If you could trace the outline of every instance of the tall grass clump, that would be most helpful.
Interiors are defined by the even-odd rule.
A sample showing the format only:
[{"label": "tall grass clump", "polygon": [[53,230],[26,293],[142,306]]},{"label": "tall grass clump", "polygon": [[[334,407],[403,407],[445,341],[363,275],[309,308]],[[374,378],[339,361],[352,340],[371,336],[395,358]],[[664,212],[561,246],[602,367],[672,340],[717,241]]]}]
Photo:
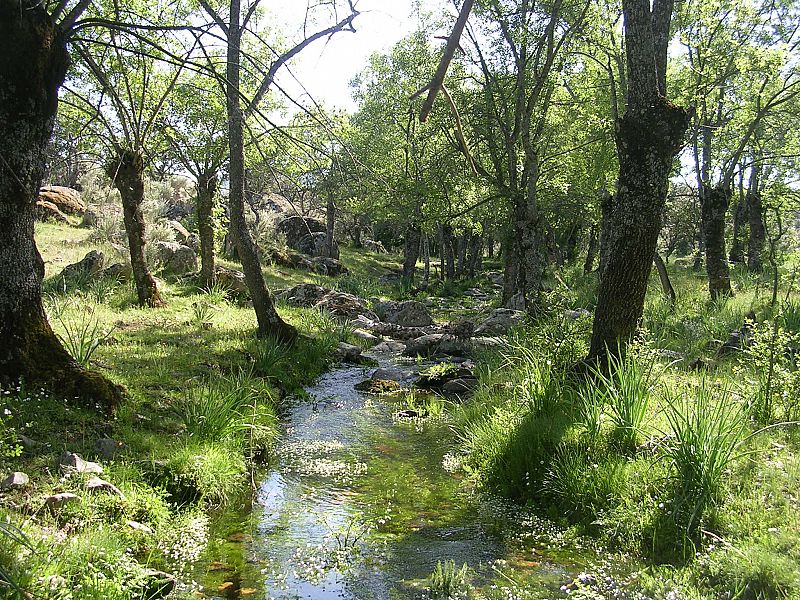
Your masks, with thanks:
[{"label": "tall grass clump", "polygon": [[428,588],[432,598],[443,600],[461,598],[466,598],[469,590],[470,569],[465,562],[459,569],[453,560],[437,561],[436,566],[430,576]]},{"label": "tall grass clump", "polygon": [[591,369],[595,382],[595,393],[599,393],[602,399],[592,400],[596,404],[601,402],[608,407],[609,416],[614,428],[612,437],[624,452],[631,453],[637,449],[642,425],[647,414],[656,380],[653,375],[654,357],[651,355],[643,357],[632,349],[621,356],[609,354],[607,368],[603,369],[599,367]]},{"label": "tall grass clump", "polygon": [[100,321],[90,309],[80,311],[77,315],[68,316],[63,309],[57,320],[64,332],[63,336],[58,334],[59,339],[74,359],[83,366],[87,366],[97,348],[111,335],[112,331],[104,329]]},{"label": "tall grass clump", "polygon": [[726,475],[733,462],[744,454],[740,450],[748,425],[744,410],[727,389],[723,388],[716,393],[704,379],[693,394],[684,393],[677,396],[667,396],[667,406],[666,417],[671,430],[663,444],[663,456],[670,464],[674,481],[672,504],[675,523],[682,527],[686,542],[695,539],[702,523],[712,510],[719,506],[724,496],[724,486]]}]

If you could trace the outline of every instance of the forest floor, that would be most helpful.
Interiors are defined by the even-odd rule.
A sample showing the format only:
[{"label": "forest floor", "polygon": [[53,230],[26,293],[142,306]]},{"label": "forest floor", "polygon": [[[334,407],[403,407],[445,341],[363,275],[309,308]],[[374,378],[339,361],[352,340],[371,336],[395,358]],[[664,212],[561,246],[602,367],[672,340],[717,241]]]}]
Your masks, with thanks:
[{"label": "forest floor", "polygon": [[[593,309],[595,279],[569,267],[550,283],[541,317],[511,332],[501,349],[476,355],[479,384],[471,401],[448,409],[458,444],[452,451],[473,488],[524,503],[559,524],[633,556],[643,565],[622,592],[603,589],[596,574],[564,584],[563,596],[586,598],[741,598],[799,598],[800,590],[800,435],[793,423],[800,417],[800,375],[795,360],[800,341],[800,302],[795,291],[783,289],[772,307],[768,279],[734,269],[735,298],[709,303],[702,275],[680,261],[669,266],[679,299],[672,307],[652,280],[639,342],[611,379],[576,382],[571,368],[585,354],[592,319],[565,315],[571,310]],[[256,338],[253,310],[230,299],[221,288],[202,292],[189,280],[162,280],[166,308],[138,309],[131,285],[99,280],[69,291],[48,285],[45,303],[53,327],[75,353],[128,389],[127,400],[111,418],[78,407],[37,389],[6,390],[0,402],[0,479],[13,472],[26,472],[30,482],[8,482],[0,493],[0,525],[10,543],[0,544],[0,578],[15,582],[10,598],[115,599],[195,596],[196,565],[209,541],[209,515],[222,508],[247,507],[256,475],[278,439],[284,398],[303,389],[333,364],[333,352],[340,341],[362,344],[350,327],[316,310],[278,305],[283,317],[310,337],[291,348]],[[366,297],[408,298],[408,292],[378,282],[399,267],[398,257],[342,249],[342,260],[351,272],[337,279],[284,268],[265,267],[265,276],[272,289],[313,282]],[[49,278],[93,249],[114,252],[91,238],[89,230],[61,225],[37,225],[37,239]],[[498,300],[478,306],[460,296],[466,288],[491,285],[484,280],[433,286],[426,294],[448,297],[433,311],[436,319],[460,319],[464,310],[486,314]],[[97,464],[80,462],[64,453],[75,453]],[[512,597],[532,597],[520,586]]]}]

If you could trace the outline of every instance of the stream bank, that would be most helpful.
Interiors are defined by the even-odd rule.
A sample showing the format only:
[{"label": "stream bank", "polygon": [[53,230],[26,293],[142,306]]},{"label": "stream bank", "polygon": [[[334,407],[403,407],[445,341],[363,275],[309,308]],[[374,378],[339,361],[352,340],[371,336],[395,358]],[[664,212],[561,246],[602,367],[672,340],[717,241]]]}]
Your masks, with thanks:
[{"label": "stream bank", "polygon": [[[434,411],[426,418],[404,418],[407,400],[401,395],[374,396],[356,391],[353,386],[369,378],[375,367],[347,366],[330,371],[287,407],[283,436],[277,448],[274,462],[258,486],[252,512],[220,520],[209,551],[204,590],[208,596],[225,598],[326,599],[434,598],[437,584],[430,574],[444,567],[444,579],[456,581],[463,565],[468,565],[456,594],[479,593],[488,598],[556,598],[585,585],[619,586],[618,577],[631,570],[626,560],[515,506],[472,492],[453,450],[456,441],[449,425],[447,411]],[[413,381],[421,365],[395,356],[380,355],[378,368],[400,370],[403,384]],[[608,581],[598,582],[596,573],[605,573]]]}]

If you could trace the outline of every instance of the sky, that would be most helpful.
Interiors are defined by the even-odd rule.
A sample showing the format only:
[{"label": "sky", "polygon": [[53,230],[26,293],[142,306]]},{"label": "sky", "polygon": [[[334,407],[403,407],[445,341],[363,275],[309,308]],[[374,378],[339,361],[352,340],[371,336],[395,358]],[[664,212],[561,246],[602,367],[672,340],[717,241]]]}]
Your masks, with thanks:
[{"label": "sky", "polygon": [[[291,63],[290,70],[303,85],[317,102],[321,102],[328,108],[354,109],[349,83],[366,65],[369,58],[374,52],[385,52],[403,37],[417,28],[418,22],[413,0],[359,0],[357,7],[361,13],[355,21],[356,33],[345,32],[336,35],[327,42],[319,41],[305,50]],[[297,29],[305,12],[306,0],[284,0],[280,3],[270,3],[276,19],[287,24],[287,36]],[[303,96],[304,91],[285,68],[276,81],[296,98]],[[423,0],[424,9],[435,10],[448,5],[445,0]]]}]

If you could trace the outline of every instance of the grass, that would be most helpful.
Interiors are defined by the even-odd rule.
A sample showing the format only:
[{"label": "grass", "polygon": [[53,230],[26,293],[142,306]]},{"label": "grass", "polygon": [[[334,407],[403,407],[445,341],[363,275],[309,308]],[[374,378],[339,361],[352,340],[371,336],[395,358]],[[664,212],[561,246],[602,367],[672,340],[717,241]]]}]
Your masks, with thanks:
[{"label": "grass", "polygon": [[[252,470],[269,457],[278,434],[278,413],[281,396],[302,388],[327,368],[335,343],[352,333],[346,326],[311,309],[280,307],[282,316],[307,335],[290,348],[271,339],[256,340],[253,309],[229,301],[223,289],[198,290],[186,281],[159,281],[167,306],[157,309],[139,309],[132,284],[97,278],[80,286],[46,285],[45,305],[53,328],[80,362],[100,371],[127,388],[129,397],[110,420],[43,391],[22,387],[0,393],[0,474],[20,469],[30,474],[32,489],[0,494],[0,522],[3,526],[0,556],[0,597],[4,597],[12,580],[36,598],[55,597],[47,589],[54,581],[75,600],[139,598],[147,585],[146,568],[158,568],[189,582],[196,577],[195,565],[208,540],[208,510],[228,505],[250,488]],[[115,251],[106,244],[91,241],[91,231],[63,225],[37,224],[37,241],[50,278],[97,247],[113,258]],[[86,494],[86,476],[64,478],[52,467],[65,449],[104,465],[102,477],[120,488],[126,499],[107,494]],[[96,453],[95,442],[107,436],[124,443],[124,450],[110,460]],[[44,497],[59,492],[75,493],[80,499],[55,511],[44,508]],[[284,285],[313,278],[306,272],[283,273],[267,266],[265,276]],[[19,455],[14,439],[20,433],[36,441],[34,450]],[[333,281],[314,275],[313,280],[332,288]],[[139,523],[143,528],[134,529],[126,522]],[[35,551],[21,542],[28,539]]]}]

